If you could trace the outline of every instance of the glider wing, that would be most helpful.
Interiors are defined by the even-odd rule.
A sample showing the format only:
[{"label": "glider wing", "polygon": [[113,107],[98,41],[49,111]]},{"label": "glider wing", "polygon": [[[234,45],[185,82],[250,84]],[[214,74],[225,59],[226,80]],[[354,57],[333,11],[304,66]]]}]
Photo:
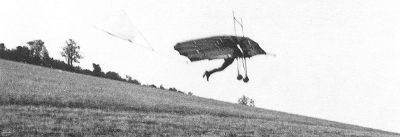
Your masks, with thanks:
[{"label": "glider wing", "polygon": [[228,58],[233,56],[234,51],[236,47],[236,43],[234,41],[231,36],[213,36],[215,37],[210,37],[206,38],[191,40],[178,43],[174,46],[174,49],[178,51],[181,55],[188,57],[191,62],[196,61],[208,59],[208,60],[219,59],[223,59]]},{"label": "glider wing", "polygon": [[242,44],[239,44],[240,48],[241,48],[244,55],[244,57],[248,57],[249,58],[253,56],[262,54],[266,54],[266,53],[258,44],[258,43],[250,39],[251,38],[243,37],[245,38],[241,38],[240,43]]}]

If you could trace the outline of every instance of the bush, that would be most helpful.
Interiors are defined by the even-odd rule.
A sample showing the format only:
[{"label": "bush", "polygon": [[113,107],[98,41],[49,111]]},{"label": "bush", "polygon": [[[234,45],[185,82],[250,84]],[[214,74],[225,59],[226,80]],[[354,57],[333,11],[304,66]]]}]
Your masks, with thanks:
[{"label": "bush", "polygon": [[175,88],[169,88],[169,91],[177,92],[178,90]]},{"label": "bush", "polygon": [[137,85],[141,85],[141,84],[138,80],[134,79],[131,78],[133,77],[126,75],[126,80],[128,83],[132,83]]},{"label": "bush", "polygon": [[112,71],[108,71],[105,75],[106,78],[116,80],[122,80],[122,79],[118,73]]},{"label": "bush", "polygon": [[148,87],[157,88],[157,85],[156,87],[153,83],[152,85],[148,85]]},{"label": "bush", "polygon": [[254,101],[254,100],[250,98],[245,96],[244,94],[242,97],[238,99],[238,104],[245,105],[246,106],[250,106],[254,107],[255,106]]},{"label": "bush", "polygon": [[164,90],[166,89],[162,86],[164,85],[160,85],[160,87],[159,88],[163,90]]},{"label": "bush", "polygon": [[93,70],[92,75],[95,76],[100,77],[104,77],[105,76],[104,71],[103,73],[99,64],[92,63],[94,64],[92,64],[93,66]]}]

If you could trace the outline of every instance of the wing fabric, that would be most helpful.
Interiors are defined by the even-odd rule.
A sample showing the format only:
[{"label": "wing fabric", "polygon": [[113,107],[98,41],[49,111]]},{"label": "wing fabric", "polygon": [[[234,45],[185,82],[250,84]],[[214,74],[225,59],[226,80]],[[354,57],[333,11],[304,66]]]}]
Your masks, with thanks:
[{"label": "wing fabric", "polygon": [[[174,48],[182,55],[188,57],[192,62],[206,59],[210,60],[217,59],[223,59],[235,56],[233,52],[242,52],[244,57],[249,58],[253,56],[267,53],[258,45],[258,43],[246,37],[226,36],[215,36],[211,37],[187,41],[176,44]],[[239,43],[240,49],[237,46]]]},{"label": "wing fabric", "polygon": [[192,40],[187,41],[176,44],[174,48],[182,55],[188,57],[192,62],[206,59],[210,60],[217,59],[223,59],[228,58],[233,56],[234,51],[236,47],[236,44],[232,38],[233,37],[227,36],[214,36],[216,37],[211,37],[207,38]]},{"label": "wing fabric", "polygon": [[256,55],[265,54],[267,53],[259,46],[257,42],[254,41],[249,38],[244,38],[241,40],[241,44],[239,44],[239,45],[243,52],[245,58],[246,57],[251,57]]}]

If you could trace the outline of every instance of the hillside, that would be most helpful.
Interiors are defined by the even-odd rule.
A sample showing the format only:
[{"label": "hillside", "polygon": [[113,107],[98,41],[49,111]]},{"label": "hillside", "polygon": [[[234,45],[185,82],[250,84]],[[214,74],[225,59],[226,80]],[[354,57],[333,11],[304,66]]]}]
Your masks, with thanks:
[{"label": "hillside", "polygon": [[290,114],[282,112],[244,106],[220,101],[182,94],[154,88],[141,86],[128,83],[73,73],[15,62],[0,59],[0,136],[22,136],[27,135],[48,136],[57,136],[64,135],[69,136],[96,135],[129,136],[386,136],[400,136],[399,134],[357,126],[319,119]]}]

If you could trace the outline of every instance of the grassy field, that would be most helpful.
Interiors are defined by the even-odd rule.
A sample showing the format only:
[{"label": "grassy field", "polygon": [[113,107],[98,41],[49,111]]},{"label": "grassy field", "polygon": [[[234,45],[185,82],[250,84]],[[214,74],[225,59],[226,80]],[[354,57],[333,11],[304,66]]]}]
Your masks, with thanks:
[{"label": "grassy field", "polygon": [[112,136],[231,136],[341,136],[400,136],[399,134],[330,121],[263,109],[250,107],[209,99],[186,95],[168,91],[100,78],[57,70],[4,60],[0,60],[0,136],[97,136],[101,135]]}]

